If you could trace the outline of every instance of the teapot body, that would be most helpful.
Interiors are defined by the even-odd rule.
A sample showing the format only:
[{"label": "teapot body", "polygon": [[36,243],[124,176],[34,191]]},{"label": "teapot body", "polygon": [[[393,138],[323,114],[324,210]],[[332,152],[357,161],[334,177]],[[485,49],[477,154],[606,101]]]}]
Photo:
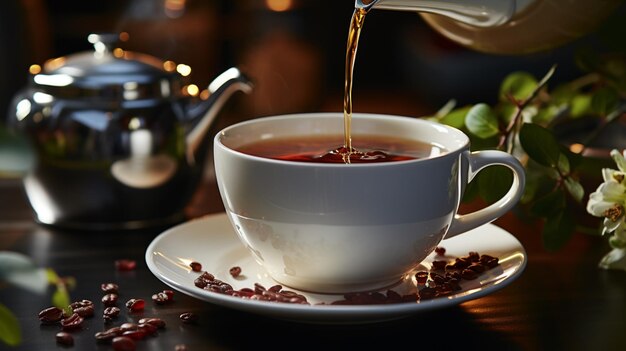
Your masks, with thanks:
[{"label": "teapot body", "polygon": [[548,50],[563,45],[591,32],[619,6],[622,0],[517,0],[517,9],[514,15],[503,24],[492,27],[477,27],[465,24],[440,16],[424,13],[419,15],[435,30],[446,37],[462,45],[477,51],[488,53],[518,55]]},{"label": "teapot body", "polygon": [[[187,157],[185,144],[186,104],[185,100],[157,101],[141,101],[123,105],[91,101],[57,100],[46,103],[34,101],[44,93],[28,89],[16,97],[14,104],[21,115],[12,117],[14,127],[28,137],[36,154],[36,163],[24,179],[24,186],[38,222],[76,228],[85,227],[106,229],[119,227],[132,228],[170,223],[182,220],[184,206],[189,202],[201,179],[207,145],[202,146],[193,159]],[[23,106],[30,104],[30,110],[27,114]]]},{"label": "teapot body", "polygon": [[184,208],[190,201],[201,180],[211,139],[206,136],[212,122],[227,99],[236,91],[250,91],[251,83],[234,67],[215,78],[209,87],[209,96],[205,99],[194,98],[185,93],[183,78],[175,69],[175,64],[142,54],[128,52],[112,47],[117,35],[89,35],[95,50],[49,60],[41,71],[31,72],[30,83],[14,97],[8,115],[8,125],[25,136],[30,141],[35,152],[35,164],[24,178],[24,187],[36,218],[41,223],[74,228],[100,229],[139,228],[169,224],[184,219]]},{"label": "teapot body", "polygon": [[[468,48],[485,53],[518,55],[542,51],[559,46],[576,39],[592,31],[621,4],[623,0],[450,0],[429,1],[418,0],[372,0],[367,7],[392,10],[415,11],[436,31],[451,40]],[[356,0],[357,6],[364,0]]]}]

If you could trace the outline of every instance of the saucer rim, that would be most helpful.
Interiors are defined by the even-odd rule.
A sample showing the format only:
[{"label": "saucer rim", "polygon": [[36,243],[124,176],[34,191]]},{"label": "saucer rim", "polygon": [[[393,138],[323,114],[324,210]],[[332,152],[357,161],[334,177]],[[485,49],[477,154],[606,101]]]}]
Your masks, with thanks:
[{"label": "saucer rim", "polygon": [[[252,300],[215,293],[199,289],[188,282],[182,282],[163,273],[154,260],[155,250],[161,242],[171,236],[188,230],[196,226],[203,226],[226,221],[230,227],[230,221],[226,213],[222,212],[196,218],[167,229],[154,238],[147,248],[145,254],[145,261],[152,274],[168,286],[199,300],[242,311],[275,317],[285,320],[319,323],[365,323],[377,321],[397,319],[420,312],[456,305],[491,294],[507,286],[517,279],[524,271],[528,262],[527,254],[522,244],[509,232],[491,223],[486,224],[472,230],[487,229],[498,231],[516,244],[514,249],[522,254],[521,262],[517,265],[511,266],[515,269],[510,275],[500,278],[498,283],[475,289],[465,290],[453,295],[416,302],[399,303],[378,305],[323,305],[315,304],[311,305],[291,304]],[[233,229],[229,227],[230,233],[220,233],[225,237],[230,235],[232,242],[240,243]],[[462,240],[466,235],[461,235],[447,240]],[[445,246],[446,239],[441,244]],[[305,296],[310,293],[302,292]],[[246,250],[242,245],[241,249]]]}]

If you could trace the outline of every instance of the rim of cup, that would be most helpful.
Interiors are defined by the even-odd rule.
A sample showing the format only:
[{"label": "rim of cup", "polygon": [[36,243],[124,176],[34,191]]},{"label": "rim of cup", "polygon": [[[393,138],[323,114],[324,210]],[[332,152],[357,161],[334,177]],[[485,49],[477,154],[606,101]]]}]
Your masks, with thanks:
[{"label": "rim of cup", "polygon": [[[318,121],[322,119],[338,119],[342,120],[340,132],[331,134],[343,134],[343,112],[314,112],[312,113],[304,113],[286,114],[260,117],[243,121],[226,127],[217,133],[214,138],[214,146],[235,154],[242,158],[272,163],[295,165],[307,167],[392,167],[402,165],[425,162],[435,159],[447,157],[469,146],[470,141],[468,136],[459,129],[433,121],[426,120],[419,117],[414,117],[395,115],[371,113],[352,113],[353,134],[355,123],[361,123],[365,120],[388,120],[397,123],[416,123],[425,125],[445,133],[449,133],[453,135],[455,147],[451,148],[429,140],[413,139],[419,141],[433,144],[444,149],[444,153],[437,155],[414,159],[389,162],[355,163],[350,164],[338,163],[325,163],[303,162],[275,159],[267,157],[252,155],[238,151],[235,147],[231,147],[225,144],[222,139],[226,138],[228,133],[238,129],[261,123],[278,123],[285,120],[304,119],[314,119]],[[386,133],[371,132],[366,135],[385,136]],[[249,142],[254,142],[260,139],[256,139]],[[407,139],[411,137],[402,137]]]}]

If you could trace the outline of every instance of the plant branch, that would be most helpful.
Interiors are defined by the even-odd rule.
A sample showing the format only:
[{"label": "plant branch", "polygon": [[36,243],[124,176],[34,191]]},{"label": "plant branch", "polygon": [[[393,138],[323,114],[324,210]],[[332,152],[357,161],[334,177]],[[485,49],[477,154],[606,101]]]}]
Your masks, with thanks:
[{"label": "plant branch", "polygon": [[[556,65],[553,65],[542,79],[540,80],[535,88],[527,98],[523,100],[519,100],[507,93],[507,97],[516,107],[516,111],[514,116],[509,123],[499,141],[497,148],[502,150],[512,134],[518,129],[522,122],[523,110],[538,96],[540,92],[547,83],[554,73],[556,69]],[[507,153],[513,153],[514,142],[510,142],[507,148]]]}]

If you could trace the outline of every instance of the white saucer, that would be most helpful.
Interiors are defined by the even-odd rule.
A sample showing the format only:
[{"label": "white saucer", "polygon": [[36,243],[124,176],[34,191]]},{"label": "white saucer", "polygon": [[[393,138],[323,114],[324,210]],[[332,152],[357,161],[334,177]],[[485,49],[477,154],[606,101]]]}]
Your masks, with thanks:
[{"label": "white saucer", "polygon": [[[174,289],[199,299],[226,307],[277,318],[317,323],[364,323],[401,318],[424,311],[454,305],[487,295],[506,286],[521,274],[527,263],[526,253],[520,242],[508,232],[492,224],[488,224],[464,234],[442,242],[447,256],[456,257],[466,256],[470,250],[500,258],[500,265],[480,275],[478,279],[461,282],[462,290],[455,294],[423,301],[380,305],[315,305],[321,302],[328,303],[343,299],[342,295],[302,293],[312,305],[291,304],[251,300],[207,291],[194,286],[194,279],[200,274],[190,270],[188,263],[192,261],[201,262],[203,270],[214,274],[217,278],[230,284],[237,290],[245,287],[253,288],[254,283],[259,283],[267,288],[277,284],[253,258],[239,241],[226,215],[222,213],[190,221],[167,230],[154,239],[147,249],[145,257],[148,267],[155,276]],[[405,279],[392,290],[402,291],[412,286],[401,286],[414,283],[414,279]],[[228,273],[232,266],[242,267],[242,274],[236,280]],[[435,255],[431,254],[417,270],[428,270]]]}]

